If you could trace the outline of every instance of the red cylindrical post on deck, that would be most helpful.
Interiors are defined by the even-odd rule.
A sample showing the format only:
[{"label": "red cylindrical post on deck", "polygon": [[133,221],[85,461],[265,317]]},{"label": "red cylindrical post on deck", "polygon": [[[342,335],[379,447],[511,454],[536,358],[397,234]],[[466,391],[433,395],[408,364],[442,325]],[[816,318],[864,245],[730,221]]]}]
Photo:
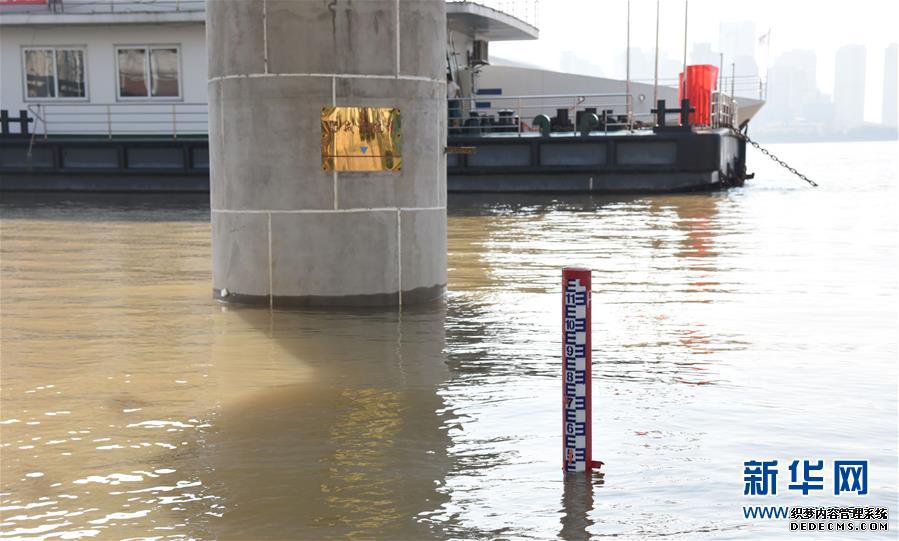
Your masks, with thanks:
[{"label": "red cylindrical post on deck", "polygon": [[689,65],[687,69],[687,84],[685,89],[683,72],[679,76],[679,96],[680,100],[688,99],[691,107],[696,110],[689,115],[690,125],[707,126],[711,124],[711,97],[717,88],[718,72],[718,67],[713,65]]},{"label": "red cylindrical post on deck", "polygon": [[563,468],[566,473],[583,472],[589,473],[594,465],[592,459],[591,402],[591,270],[583,268],[566,267],[562,272],[563,395]]}]

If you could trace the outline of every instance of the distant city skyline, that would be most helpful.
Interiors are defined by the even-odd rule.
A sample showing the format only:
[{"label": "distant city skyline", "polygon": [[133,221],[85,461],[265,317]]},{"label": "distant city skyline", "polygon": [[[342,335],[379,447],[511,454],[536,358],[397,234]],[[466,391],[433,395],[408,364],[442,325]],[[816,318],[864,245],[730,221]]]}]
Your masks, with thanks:
[{"label": "distant city skyline", "polygon": [[[865,105],[864,120],[875,123],[882,122],[885,52],[890,43],[895,42],[895,21],[899,19],[899,2],[879,0],[856,0],[850,9],[837,9],[809,0],[790,1],[760,0],[753,2],[689,0],[688,50],[690,54],[702,52],[701,44],[708,44],[711,52],[746,53],[747,31],[738,29],[719,35],[731,25],[749,25],[754,51],[752,57],[762,75],[771,70],[780,56],[790,51],[811,50],[816,55],[815,86],[822,96],[833,95],[837,49],[845,45],[858,44],[866,47]],[[610,0],[599,2],[592,0],[541,0],[538,5],[537,21],[541,34],[540,40],[532,42],[498,42],[491,44],[491,54],[508,60],[526,63],[548,69],[562,70],[564,52],[567,68],[576,67],[578,58],[599,72],[590,74],[619,78],[624,78],[627,0]],[[684,41],[684,1],[664,0],[661,4],[660,59],[660,77],[673,66],[682,64]],[[631,0],[632,73],[640,75],[642,56],[652,59],[654,50],[656,2],[652,0]],[[743,49],[730,43],[731,39],[739,42],[742,36]],[[733,59],[724,58],[728,68]]]}]

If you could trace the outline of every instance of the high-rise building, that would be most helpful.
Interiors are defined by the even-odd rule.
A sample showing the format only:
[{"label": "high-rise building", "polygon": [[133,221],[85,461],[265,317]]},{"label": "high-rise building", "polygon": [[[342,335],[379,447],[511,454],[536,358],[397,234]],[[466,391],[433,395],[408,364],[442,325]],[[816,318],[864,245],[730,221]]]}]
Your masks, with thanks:
[{"label": "high-rise building", "polygon": [[866,48],[862,45],[846,45],[837,50],[835,65],[835,79],[833,96],[834,106],[834,127],[839,130],[851,128],[864,122],[865,83],[866,71]]},{"label": "high-rise building", "polygon": [[756,49],[756,35],[755,24],[751,22],[722,22],[719,26],[719,47],[724,54],[728,57],[733,58],[744,56],[754,57]]},{"label": "high-rise building", "polygon": [[[808,105],[820,101],[816,80],[816,56],[813,50],[791,50],[780,55],[774,65],[769,71],[767,103],[760,116],[768,123],[783,124],[793,124],[800,120],[804,122],[812,121],[807,110]],[[820,115],[811,115],[818,117],[814,121],[820,122]]]},{"label": "high-rise building", "polygon": [[899,118],[897,118],[897,88],[897,63],[899,63],[899,59],[897,59],[897,44],[893,43],[885,49],[885,57],[882,114],[882,124],[895,128],[899,123]]},{"label": "high-rise building", "polygon": [[695,43],[692,48],[690,55],[690,64],[709,64],[720,67],[721,56],[718,52],[713,50],[710,43]]},{"label": "high-rise building", "polygon": [[755,23],[750,22],[724,22],[719,25],[719,51],[724,54],[724,78],[726,82],[732,75],[736,77],[735,94],[744,96],[757,98],[759,93],[758,82],[759,70],[755,57],[757,40]]}]

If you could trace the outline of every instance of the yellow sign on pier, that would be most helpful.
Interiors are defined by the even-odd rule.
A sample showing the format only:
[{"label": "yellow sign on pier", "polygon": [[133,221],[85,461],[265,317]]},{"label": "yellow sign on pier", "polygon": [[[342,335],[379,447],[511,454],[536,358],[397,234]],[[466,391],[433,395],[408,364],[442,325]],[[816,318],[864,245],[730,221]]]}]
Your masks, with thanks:
[{"label": "yellow sign on pier", "polygon": [[323,107],[321,113],[322,169],[326,171],[400,171],[402,167],[401,134],[401,120],[399,108],[349,107]]}]

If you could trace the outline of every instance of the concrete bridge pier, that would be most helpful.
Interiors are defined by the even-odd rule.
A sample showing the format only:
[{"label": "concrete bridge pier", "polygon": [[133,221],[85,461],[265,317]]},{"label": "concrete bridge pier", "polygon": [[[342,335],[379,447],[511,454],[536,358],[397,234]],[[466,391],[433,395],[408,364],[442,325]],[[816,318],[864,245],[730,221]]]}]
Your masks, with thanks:
[{"label": "concrete bridge pier", "polygon": [[[273,306],[343,305],[348,306],[398,305],[440,299],[446,285],[446,179],[445,2],[439,1],[395,0],[261,0],[255,1],[207,0],[207,26],[211,205],[214,297],[222,301]],[[349,158],[350,167],[341,169],[340,159],[326,160],[324,154],[344,151],[326,144],[325,113],[335,107],[395,109],[399,118],[378,141],[391,147],[387,170],[371,170],[369,156]],[[369,143],[363,143],[356,151],[366,154]]]}]

